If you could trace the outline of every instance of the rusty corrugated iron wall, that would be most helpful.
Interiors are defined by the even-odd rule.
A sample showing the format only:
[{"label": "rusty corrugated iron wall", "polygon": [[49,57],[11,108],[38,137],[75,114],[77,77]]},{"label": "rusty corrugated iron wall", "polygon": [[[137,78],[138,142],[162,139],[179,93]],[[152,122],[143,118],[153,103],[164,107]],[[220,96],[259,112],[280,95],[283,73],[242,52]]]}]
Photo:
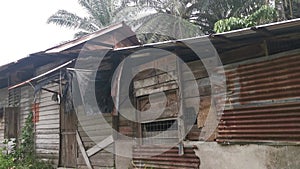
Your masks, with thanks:
[{"label": "rusty corrugated iron wall", "polygon": [[[200,164],[200,160],[196,155],[194,151],[197,148],[190,147],[186,147],[183,149],[184,153],[185,154],[181,155],[178,153],[179,151],[178,147],[169,148],[168,146],[152,146],[154,145],[149,146],[143,145],[144,146],[140,146],[134,147],[133,154],[133,168],[138,169],[150,168],[155,169],[164,169],[162,168],[170,169],[168,168],[177,169],[198,169]],[[161,151],[163,150],[167,150],[165,152]]]},{"label": "rusty corrugated iron wall", "polygon": [[246,142],[300,142],[300,87],[300,53],[296,54],[285,54],[285,56],[270,59],[266,57],[266,60],[262,61],[254,61],[253,63],[243,64],[226,70],[228,94],[227,93],[228,99],[227,107],[222,116],[218,129],[218,133],[217,142],[223,143]]}]

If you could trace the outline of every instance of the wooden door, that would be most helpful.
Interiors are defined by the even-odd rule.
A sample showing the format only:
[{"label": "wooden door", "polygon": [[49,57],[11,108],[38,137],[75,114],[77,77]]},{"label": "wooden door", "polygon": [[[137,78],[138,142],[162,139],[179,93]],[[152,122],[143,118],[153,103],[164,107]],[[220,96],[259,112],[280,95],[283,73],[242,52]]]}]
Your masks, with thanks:
[{"label": "wooden door", "polygon": [[65,113],[63,110],[63,106],[62,105],[61,112],[61,119],[60,123],[61,127],[61,142],[60,151],[61,149],[60,156],[60,166],[65,167],[76,167],[77,156],[76,154],[77,150],[76,133],[76,126],[77,122],[76,113],[74,112]]}]

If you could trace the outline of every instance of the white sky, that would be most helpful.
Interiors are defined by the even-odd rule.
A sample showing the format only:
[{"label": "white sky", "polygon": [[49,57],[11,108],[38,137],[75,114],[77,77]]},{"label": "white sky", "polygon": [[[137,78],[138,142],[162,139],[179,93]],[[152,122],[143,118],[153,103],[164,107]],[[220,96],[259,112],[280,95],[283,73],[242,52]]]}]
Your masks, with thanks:
[{"label": "white sky", "polygon": [[0,46],[1,51],[0,66],[17,60],[27,56],[31,53],[42,51],[61,43],[63,41],[73,39],[73,35],[76,31],[58,26],[53,24],[47,24],[46,21],[49,16],[53,14],[59,9],[64,9],[82,16],[86,14],[84,10],[77,2],[77,0],[14,0],[7,0],[1,2],[0,9],[0,31],[1,35]]}]

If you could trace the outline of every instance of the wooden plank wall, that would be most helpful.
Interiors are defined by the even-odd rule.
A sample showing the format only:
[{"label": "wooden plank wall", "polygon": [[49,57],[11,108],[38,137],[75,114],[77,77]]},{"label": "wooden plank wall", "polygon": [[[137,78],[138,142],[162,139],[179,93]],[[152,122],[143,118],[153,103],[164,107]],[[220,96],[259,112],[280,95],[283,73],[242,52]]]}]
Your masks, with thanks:
[{"label": "wooden plank wall", "polygon": [[[205,136],[207,135],[200,136],[200,132],[205,133],[211,133],[211,130],[215,130],[215,125],[211,124],[213,123],[207,120],[208,115],[211,108],[211,86],[209,77],[207,72],[201,60],[197,60],[186,63],[190,70],[183,66],[182,73],[183,87],[184,89],[183,94],[185,105],[188,108],[193,102],[193,98],[197,98],[200,94],[200,101],[198,114],[197,118],[197,122],[190,130],[187,135],[187,140],[196,141],[206,139],[206,141],[213,141],[215,136],[215,132],[210,136]],[[184,86],[191,81],[196,81],[198,86],[196,88],[188,86]],[[197,92],[198,89],[199,95],[195,95]]]},{"label": "wooden plank wall", "polygon": [[[36,97],[36,102],[35,102],[38,107],[35,111],[38,111],[39,115],[35,120],[36,121],[35,125],[36,135],[35,133],[36,140],[35,144],[36,148],[36,152],[39,158],[49,160],[56,166],[58,165],[59,158],[60,136],[60,107],[58,102],[51,100],[54,93],[44,90],[40,90]],[[51,83],[43,87],[47,89],[52,91],[59,92],[59,85],[56,83]]]},{"label": "wooden plank wall", "polygon": [[[134,91],[137,102],[137,109],[142,112],[138,115],[140,120],[144,124],[142,124],[137,128],[140,128],[140,135],[145,138],[142,139],[142,144],[165,144],[174,143],[178,142],[178,133],[177,129],[166,131],[162,133],[154,128],[165,128],[165,126],[170,122],[166,122],[171,119],[173,120],[177,118],[178,114],[178,85],[175,81],[178,79],[176,65],[176,57],[171,55],[169,56],[162,57],[154,61],[145,63],[137,66],[133,68],[134,74],[137,74],[134,80]],[[155,95],[155,93],[161,93],[163,91],[166,97],[166,103],[162,102],[160,95]],[[153,139],[152,137],[158,133],[163,137]],[[157,123],[148,123],[148,122],[157,120],[162,121]],[[175,126],[177,124],[176,119],[174,122]],[[152,95],[150,100],[149,95]],[[146,71],[140,71],[146,69]],[[150,110],[150,112],[146,112]]]},{"label": "wooden plank wall", "polygon": [[4,115],[4,108],[7,107],[8,102],[7,101],[8,92],[7,88],[3,88],[5,89],[0,89],[0,148],[4,146],[2,143],[3,143],[4,139],[5,123],[4,118],[5,120]]},{"label": "wooden plank wall", "polygon": [[[197,122],[191,129],[188,133],[187,138],[189,140],[198,141],[196,140],[201,140],[200,133],[202,128],[209,129],[210,131],[210,122],[205,123],[210,109],[211,101],[210,81],[208,77],[208,74],[201,60],[197,60],[195,61],[191,61],[186,64],[190,70],[187,69],[187,67],[183,67],[182,72],[182,76],[183,94],[185,107],[189,107],[193,102],[193,98],[198,97],[198,95],[195,95],[195,90],[198,90],[200,95],[200,103],[197,120]],[[158,66],[162,67],[163,65],[168,72],[152,71],[146,71],[139,74],[134,81],[134,85],[136,97],[141,97],[157,91],[166,91],[177,90],[179,84],[176,84],[177,77],[177,73],[175,65],[176,65],[176,59],[173,57],[166,57],[163,59],[159,59],[159,60],[142,65],[140,67],[134,68],[134,71],[137,71],[144,67]],[[191,81],[196,81],[199,87],[195,88],[188,86],[184,86]],[[210,141],[213,141],[215,134],[210,139]],[[172,74],[175,79],[170,79]],[[215,125],[211,125],[211,128],[215,128]]]},{"label": "wooden plank wall", "polygon": [[19,131],[19,137],[21,134],[22,128],[24,127],[26,119],[28,115],[32,110],[32,106],[34,97],[34,91],[32,87],[30,86],[25,86],[21,88],[21,92],[20,107]]},{"label": "wooden plank wall", "polygon": [[[102,114],[103,118],[100,114],[87,115],[81,111],[76,111],[80,113],[77,114],[78,122],[78,130],[86,151],[113,134],[112,125],[112,115],[109,113]],[[114,153],[110,153],[114,151],[114,144],[111,144],[103,150],[100,151],[94,155],[90,157],[90,162],[94,169],[103,168],[111,168],[115,166],[114,159]],[[87,168],[87,167],[82,154],[79,148],[77,148],[78,152],[77,163],[77,167],[80,168]]]}]

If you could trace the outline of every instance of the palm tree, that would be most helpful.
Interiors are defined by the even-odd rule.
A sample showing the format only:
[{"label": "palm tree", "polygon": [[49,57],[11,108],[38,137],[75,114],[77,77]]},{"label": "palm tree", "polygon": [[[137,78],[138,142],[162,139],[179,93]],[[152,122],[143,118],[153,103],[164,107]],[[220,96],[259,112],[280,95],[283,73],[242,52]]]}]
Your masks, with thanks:
[{"label": "palm tree", "polygon": [[190,22],[190,18],[194,5],[188,6],[191,0],[178,1],[180,0],[124,0],[120,1],[116,0],[78,0],[78,3],[86,10],[89,15],[88,17],[81,17],[65,10],[59,10],[54,14],[48,18],[47,23],[52,23],[58,25],[80,30],[80,31],[75,34],[75,37],[79,37],[88,33],[90,33],[117,22],[125,21],[129,25],[136,31],[142,43],[160,41],[175,38],[185,38],[200,35],[201,29]]},{"label": "palm tree", "polygon": [[79,37],[86,34],[91,33],[101,28],[112,24],[113,23],[118,22],[118,21],[115,16],[118,10],[119,12],[123,6],[124,5],[117,5],[117,2],[114,0],[78,0],[78,3],[86,10],[89,15],[88,17],[81,17],[73,13],[69,12],[65,10],[59,10],[54,14],[48,18],[47,23],[52,23],[57,25],[79,30],[80,31],[75,34],[75,37]]},{"label": "palm tree", "polygon": [[149,13],[141,17],[138,17],[135,19],[128,22],[136,32],[138,34],[138,38],[143,42],[149,43],[150,42],[154,42],[175,39],[187,38],[201,35],[202,31],[198,25],[194,24],[194,18],[191,17],[192,15],[197,9],[195,8],[198,1],[188,0],[151,0],[153,1],[145,0],[139,0],[141,1],[136,1],[135,6]]},{"label": "palm tree", "polygon": [[93,32],[105,26],[107,26],[113,23],[124,21],[138,34],[138,37],[142,43],[154,42],[172,39],[187,38],[201,35],[201,34],[209,32],[209,30],[213,30],[213,26],[216,21],[233,16],[246,16],[260,6],[260,4],[265,2],[265,0],[78,0],[79,4],[88,12],[89,16],[87,17],[80,17],[74,14],[64,10],[60,10],[50,17],[47,22],[80,30],[75,36],[77,37],[89,33]]}]

